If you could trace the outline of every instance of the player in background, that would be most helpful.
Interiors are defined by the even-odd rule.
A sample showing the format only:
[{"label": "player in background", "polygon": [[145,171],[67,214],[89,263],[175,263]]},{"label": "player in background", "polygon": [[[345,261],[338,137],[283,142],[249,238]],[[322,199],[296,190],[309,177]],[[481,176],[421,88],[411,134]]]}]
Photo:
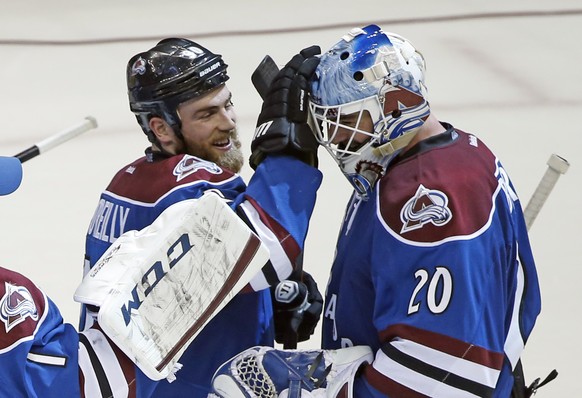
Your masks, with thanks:
[{"label": "player in background", "polygon": [[[258,120],[258,128],[252,143],[251,165],[256,171],[247,186],[239,174],[243,162],[232,95],[226,84],[229,77],[222,57],[187,39],[169,37],[151,48],[132,57],[127,64],[127,82],[130,108],[150,143],[144,156],[121,168],[101,195],[86,235],[85,273],[86,274],[117,237],[128,230],[139,230],[149,225],[169,206],[180,201],[197,198],[210,191],[218,193],[267,245],[271,255],[271,262],[251,282],[246,291],[238,295],[208,324],[183,355],[180,362],[183,366],[172,383],[162,381],[153,396],[166,397],[207,397],[213,372],[225,360],[244,349],[256,345],[274,345],[273,312],[269,288],[287,277],[300,263],[309,220],[314,206],[316,192],[321,182],[321,174],[317,169],[317,142],[307,123],[308,108],[299,106],[307,103],[308,82],[318,62],[319,48],[310,48],[295,56],[283,70],[277,86],[266,100]],[[81,331],[91,327],[95,315],[91,308],[82,308]],[[146,376],[138,374],[138,382]]]},{"label": "player in background", "polygon": [[[310,350],[301,354],[263,348],[250,349],[223,366],[214,377],[214,395],[224,397],[244,397],[250,386],[243,363],[261,362],[261,374],[278,394],[286,388],[289,396],[297,396],[297,378],[313,396],[326,387],[328,397],[527,397],[519,359],[541,308],[538,279],[520,202],[503,164],[478,137],[439,120],[429,106],[425,84],[425,60],[407,39],[372,25],[352,30],[322,56],[312,83],[311,112],[318,141],[326,148],[355,189],[346,208],[325,297],[322,339],[323,357]],[[298,377],[281,377],[282,357],[290,368],[306,371]],[[329,365],[334,377],[322,370],[322,363]],[[365,345],[371,349],[367,356],[364,351],[353,352]],[[345,350],[344,361],[335,362]],[[312,358],[313,364],[301,367]],[[346,367],[346,358],[354,365]]]},{"label": "player in background", "polygon": [[[64,323],[58,307],[37,285],[24,276],[14,271],[0,267],[0,397],[38,397],[49,398],[72,397],[121,397],[136,397],[136,391],[134,366],[124,354],[97,328],[91,328],[78,334],[74,326]],[[12,157],[0,157],[0,195],[8,195],[18,188],[22,179],[22,167],[19,159]],[[102,391],[90,381],[98,378],[109,379],[110,391]],[[112,361],[116,363],[115,367],[108,367]],[[118,372],[120,368],[124,369],[126,374]],[[150,381],[151,386],[156,384]]]}]

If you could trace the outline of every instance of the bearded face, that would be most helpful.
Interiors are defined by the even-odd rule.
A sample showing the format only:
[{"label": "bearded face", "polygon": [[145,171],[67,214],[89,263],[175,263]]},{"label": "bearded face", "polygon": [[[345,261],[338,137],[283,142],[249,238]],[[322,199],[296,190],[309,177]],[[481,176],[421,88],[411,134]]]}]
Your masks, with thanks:
[{"label": "bearded face", "polygon": [[244,160],[236,126],[236,116],[231,99],[232,95],[226,85],[219,87],[200,97],[182,104],[178,107],[177,112],[181,121],[182,140],[175,136],[171,144],[175,145],[170,153],[186,153],[215,163],[225,169],[238,173],[244,164]]}]

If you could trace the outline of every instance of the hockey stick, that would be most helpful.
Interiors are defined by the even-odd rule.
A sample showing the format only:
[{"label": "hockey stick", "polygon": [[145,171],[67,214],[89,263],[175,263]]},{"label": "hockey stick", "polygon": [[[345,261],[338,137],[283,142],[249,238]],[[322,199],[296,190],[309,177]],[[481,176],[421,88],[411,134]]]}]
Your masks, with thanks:
[{"label": "hockey stick", "polygon": [[278,67],[272,58],[267,54],[259,64],[251,76],[251,81],[259,94],[263,100],[264,100],[269,87],[276,75],[280,71]]},{"label": "hockey stick", "polygon": [[[547,161],[548,168],[536,188],[524,210],[524,217],[527,229],[529,231],[540,210],[543,206],[561,175],[566,173],[569,167],[569,162],[565,159],[553,153]],[[538,388],[546,384],[554,379],[559,375],[555,368],[540,384],[540,378],[535,379],[530,386],[525,388],[524,397],[530,397],[534,395]],[[521,379],[522,382],[526,382],[520,358],[514,372],[514,376],[516,380]]]},{"label": "hockey stick", "polygon": [[530,229],[539,212],[547,199],[559,178],[563,174],[565,174],[569,167],[568,161],[561,157],[555,154],[552,154],[547,162],[548,167],[545,173],[529,201],[524,211],[524,216],[528,230]]},{"label": "hockey stick", "polygon": [[96,119],[91,116],[87,116],[84,122],[64,130],[45,139],[17,154],[13,156],[17,158],[23,163],[31,159],[81,134],[98,126]]}]

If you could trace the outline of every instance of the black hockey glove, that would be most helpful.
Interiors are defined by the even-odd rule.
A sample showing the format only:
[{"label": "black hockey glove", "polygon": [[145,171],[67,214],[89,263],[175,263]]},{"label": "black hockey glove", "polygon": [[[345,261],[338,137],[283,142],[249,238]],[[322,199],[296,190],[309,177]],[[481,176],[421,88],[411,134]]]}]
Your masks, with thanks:
[{"label": "black hockey glove", "polygon": [[294,156],[310,165],[317,167],[318,162],[317,155],[318,142],[307,122],[309,107],[309,82],[319,63],[318,55],[321,51],[319,46],[313,46],[303,50],[292,58],[278,73],[274,79],[265,97],[251,146],[250,166],[255,169],[268,153],[282,153]]},{"label": "black hockey glove", "polygon": [[[271,289],[273,301],[275,329],[275,339],[277,343],[286,345],[308,340],[313,333],[322,313],[323,307],[323,298],[319,291],[316,283],[310,274],[302,271],[302,278],[291,278],[280,282],[276,287]],[[291,346],[286,348],[296,348]]]}]

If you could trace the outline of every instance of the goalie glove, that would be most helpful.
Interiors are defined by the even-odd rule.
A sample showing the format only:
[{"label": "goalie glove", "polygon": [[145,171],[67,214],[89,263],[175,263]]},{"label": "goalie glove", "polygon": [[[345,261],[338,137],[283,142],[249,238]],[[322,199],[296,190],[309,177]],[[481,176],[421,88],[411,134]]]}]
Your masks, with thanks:
[{"label": "goalie glove", "polygon": [[85,277],[75,293],[75,301],[99,307],[98,317],[99,325],[108,337],[152,380],[174,379],[174,374],[181,366],[177,361],[192,341],[209,321],[244,287],[269,259],[269,251],[249,228],[219,196],[211,193],[200,198],[182,201],[169,207],[149,226],[139,231],[127,231],[114,242]]},{"label": "goalie glove", "polygon": [[319,291],[315,281],[311,275],[304,271],[301,277],[292,278],[282,281],[272,290],[275,330],[275,339],[277,343],[284,344],[284,348],[296,348],[296,343],[308,340],[313,333],[320,319],[323,308],[323,297]]},{"label": "goalie glove", "polygon": [[292,58],[278,73],[274,79],[266,95],[251,145],[250,165],[255,170],[268,153],[281,153],[293,156],[317,168],[317,153],[318,143],[308,123],[309,95],[309,82],[319,63],[318,55],[321,51],[319,46],[312,46],[303,50]]},{"label": "goalie glove", "polygon": [[212,383],[212,390],[208,397],[215,398],[294,398],[299,397],[324,398],[353,397],[353,383],[359,369],[373,361],[373,355],[369,346],[358,346],[335,350],[279,350],[268,347],[261,347],[257,346],[244,351],[222,365],[214,375]]}]

